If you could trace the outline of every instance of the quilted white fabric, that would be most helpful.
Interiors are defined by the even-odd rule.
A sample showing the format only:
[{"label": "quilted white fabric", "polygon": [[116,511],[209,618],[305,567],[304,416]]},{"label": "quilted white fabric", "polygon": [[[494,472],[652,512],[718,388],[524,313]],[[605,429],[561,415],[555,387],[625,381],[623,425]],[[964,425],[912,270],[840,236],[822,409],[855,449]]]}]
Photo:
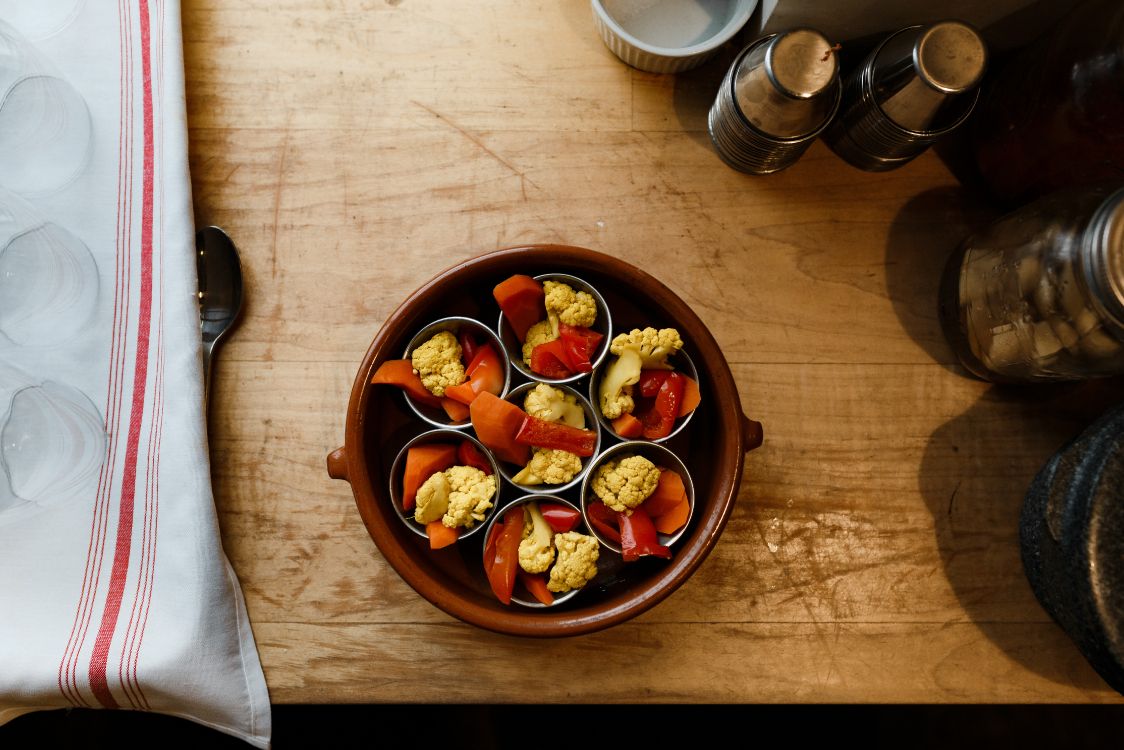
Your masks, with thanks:
[{"label": "quilted white fabric", "polygon": [[239,584],[222,550],[211,488],[205,432],[179,0],[0,0],[0,216],[0,723],[32,710],[70,706],[155,711],[186,717],[267,748],[271,706]]}]

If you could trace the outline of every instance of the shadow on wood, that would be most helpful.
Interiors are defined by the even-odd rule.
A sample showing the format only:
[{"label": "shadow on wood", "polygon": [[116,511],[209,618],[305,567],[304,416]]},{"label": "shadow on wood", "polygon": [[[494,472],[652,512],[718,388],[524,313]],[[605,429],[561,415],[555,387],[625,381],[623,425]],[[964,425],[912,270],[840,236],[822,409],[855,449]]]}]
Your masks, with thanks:
[{"label": "shadow on wood", "polygon": [[1024,495],[1034,475],[1053,452],[1119,400],[1120,379],[1073,384],[1029,387],[994,387],[964,413],[939,427],[929,439],[919,471],[919,489],[934,519],[934,531],[945,573],[967,615],[991,641],[1024,666],[1051,680],[1089,690],[1104,689],[1101,680],[1085,662],[1060,627],[1049,644],[1020,641],[1018,625],[1042,622],[1048,617],[1039,606],[1024,575],[1019,546],[1018,526]]}]

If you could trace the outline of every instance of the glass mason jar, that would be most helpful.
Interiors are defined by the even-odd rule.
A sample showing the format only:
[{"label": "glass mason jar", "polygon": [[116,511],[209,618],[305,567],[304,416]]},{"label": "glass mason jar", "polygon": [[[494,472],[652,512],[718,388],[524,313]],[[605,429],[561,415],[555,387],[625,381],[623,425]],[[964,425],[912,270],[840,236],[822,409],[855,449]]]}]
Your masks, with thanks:
[{"label": "glass mason jar", "polygon": [[1124,372],[1124,189],[1097,187],[1066,190],[1051,194],[1004,217],[966,240],[950,259],[941,284],[940,315],[945,334],[966,368],[981,378],[998,382],[1075,380]]}]

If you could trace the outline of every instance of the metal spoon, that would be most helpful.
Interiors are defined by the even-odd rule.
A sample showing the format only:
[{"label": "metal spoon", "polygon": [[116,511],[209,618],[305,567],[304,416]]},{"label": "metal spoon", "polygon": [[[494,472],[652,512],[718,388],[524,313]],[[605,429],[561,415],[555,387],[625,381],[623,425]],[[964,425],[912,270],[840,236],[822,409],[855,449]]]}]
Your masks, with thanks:
[{"label": "metal spoon", "polygon": [[242,304],[242,277],[241,266],[236,247],[227,234],[219,227],[211,226],[198,231],[196,238],[198,282],[198,291],[203,349],[203,367],[205,395],[209,393],[212,355],[214,348],[239,317]]}]

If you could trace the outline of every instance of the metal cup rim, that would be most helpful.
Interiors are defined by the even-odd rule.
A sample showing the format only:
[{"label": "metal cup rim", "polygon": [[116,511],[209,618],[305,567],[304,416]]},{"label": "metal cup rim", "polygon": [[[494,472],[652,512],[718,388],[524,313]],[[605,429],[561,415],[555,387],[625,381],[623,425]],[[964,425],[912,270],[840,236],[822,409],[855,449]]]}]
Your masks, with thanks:
[{"label": "metal cup rim", "polygon": [[[536,281],[557,280],[562,281],[579,291],[590,293],[593,297],[598,309],[598,318],[592,330],[603,332],[604,338],[599,346],[599,353],[591,363],[594,369],[603,361],[607,354],[613,333],[611,312],[608,305],[595,286],[581,278],[570,274],[560,273],[545,273],[533,277]],[[554,385],[562,385],[577,382],[589,373],[576,373],[565,378],[547,378],[532,371],[523,362],[522,349],[501,310],[495,331],[506,353],[509,364],[529,380]]]},{"label": "metal cup rim", "polygon": [[[600,450],[602,442],[602,432],[596,411],[590,402],[575,388],[567,384],[553,383],[545,383],[552,386],[560,388],[569,393],[576,396],[585,413],[587,424],[594,425],[585,429],[593,429],[597,435],[593,455],[588,457],[579,457],[582,461],[582,470],[570,481],[564,484],[556,485],[524,485],[516,483],[511,479],[513,475],[508,472],[506,462],[497,462],[502,477],[513,487],[519,491],[532,492],[534,488],[539,487],[549,488],[551,492],[563,492],[576,486],[583,481]],[[505,400],[512,402],[513,397],[522,396],[540,383],[532,381],[520,385],[513,389],[505,396]],[[516,404],[520,409],[522,405]]]},{"label": "metal cup rim", "polygon": [[[602,414],[600,406],[599,385],[610,362],[606,362],[597,367],[591,375],[589,387],[589,403],[593,406],[594,412],[601,427],[608,436],[621,440],[627,440],[615,432],[609,419]],[[697,369],[693,361],[687,352],[682,349],[668,359],[677,366],[671,371],[679,371],[690,377],[701,386]],[[662,438],[653,439],[643,438],[635,438],[636,442],[652,443],[659,444],[669,441],[685,429],[697,410],[692,411],[685,416],[677,418],[676,423],[670,434]]]},{"label": "metal cup rim", "polygon": [[[486,523],[485,541],[491,533],[491,529],[508,510],[532,501],[537,502],[546,501],[565,505],[582,514],[579,527],[574,529],[588,536],[592,536],[602,546],[601,541],[589,528],[584,514],[579,507],[572,502],[552,494],[544,493],[536,493],[521,496],[514,499],[505,506],[502,512],[496,512]],[[531,609],[550,609],[568,601],[586,589],[584,587],[579,589],[573,589],[556,597],[551,605],[546,605],[536,600],[525,600],[512,593],[512,602]],[[485,542],[481,560],[486,552],[487,543]]]},{"label": "metal cup rim", "polygon": [[[435,334],[444,330],[459,331],[459,326],[469,324],[475,331],[485,333],[504,362],[504,385],[499,397],[504,398],[509,390],[511,381],[511,364],[509,356],[502,342],[493,330],[479,320],[464,316],[448,316],[431,322],[418,331],[410,340],[404,352],[404,359],[410,359],[412,351]],[[440,408],[427,406],[419,403],[403,390],[403,395],[409,408],[422,420],[433,427],[460,430],[468,430],[471,426],[471,418],[462,423],[451,422]]]},{"label": "metal cup rim", "polygon": [[503,484],[499,479],[500,475],[498,463],[492,452],[473,436],[449,427],[442,427],[418,434],[405,443],[398,452],[391,466],[388,483],[388,497],[398,517],[411,531],[423,538],[428,539],[424,526],[413,520],[412,514],[408,515],[402,508],[401,498],[402,492],[402,474],[405,469],[405,462],[409,449],[418,445],[425,445],[441,441],[440,437],[447,437],[451,441],[469,440],[479,449],[492,465],[493,475],[497,477],[496,489],[492,499],[492,507],[487,511],[485,520],[476,524],[459,535],[457,543],[475,534],[487,525],[491,518],[495,515],[500,504],[501,489]]},{"label": "metal cup rim", "polygon": [[[602,546],[618,554],[622,554],[621,547],[603,538],[588,518],[588,503],[598,499],[592,491],[592,483],[595,469],[606,461],[626,452],[642,455],[657,465],[672,469],[679,473],[687,493],[689,508],[688,518],[681,528],[672,535],[658,534],[660,543],[670,548],[685,534],[691,523],[697,505],[693,481],[689,471],[683,462],[675,453],[665,446],[647,441],[626,441],[611,447],[598,456],[582,484],[580,499],[580,504],[583,520],[589,530],[598,540]],[[661,457],[660,461],[654,460],[651,454],[656,454]]]}]

